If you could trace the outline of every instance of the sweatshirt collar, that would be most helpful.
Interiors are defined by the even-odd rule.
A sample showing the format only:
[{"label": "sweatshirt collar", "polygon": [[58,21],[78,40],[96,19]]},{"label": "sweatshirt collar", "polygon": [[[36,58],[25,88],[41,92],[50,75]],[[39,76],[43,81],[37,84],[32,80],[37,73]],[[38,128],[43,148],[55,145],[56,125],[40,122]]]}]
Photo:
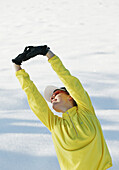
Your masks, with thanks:
[{"label": "sweatshirt collar", "polygon": [[77,111],[77,106],[75,106],[69,109],[64,113],[62,114],[62,118],[64,118],[68,116],[69,114],[71,118]]}]

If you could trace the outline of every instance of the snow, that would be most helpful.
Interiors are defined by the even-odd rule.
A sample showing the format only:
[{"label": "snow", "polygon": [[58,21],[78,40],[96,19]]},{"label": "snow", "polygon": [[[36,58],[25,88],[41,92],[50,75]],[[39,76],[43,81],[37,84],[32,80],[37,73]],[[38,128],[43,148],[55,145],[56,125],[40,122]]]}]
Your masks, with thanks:
[{"label": "snow", "polygon": [[[52,0],[37,0],[33,1],[27,0],[26,1],[22,0],[18,1],[12,0],[11,1],[5,0],[0,2],[0,47],[1,51],[0,62],[0,169],[5,170],[47,170],[49,169],[56,170],[60,169],[53,143],[51,135],[47,128],[40,122],[30,109],[28,105],[25,93],[22,91],[18,81],[15,76],[14,70],[12,66],[11,59],[15,57],[24,50],[25,46],[30,45],[35,45],[46,44],[51,47],[51,50],[57,54],[72,74],[78,77],[89,94],[102,127],[107,144],[113,160],[113,166],[110,170],[119,170],[119,56],[119,7],[119,1],[105,0],[83,0],[62,0],[58,1]],[[24,63],[22,67],[26,70],[42,94],[46,85],[51,84],[61,87],[63,85],[48,63],[46,57],[42,56],[37,56],[37,57]]]}]

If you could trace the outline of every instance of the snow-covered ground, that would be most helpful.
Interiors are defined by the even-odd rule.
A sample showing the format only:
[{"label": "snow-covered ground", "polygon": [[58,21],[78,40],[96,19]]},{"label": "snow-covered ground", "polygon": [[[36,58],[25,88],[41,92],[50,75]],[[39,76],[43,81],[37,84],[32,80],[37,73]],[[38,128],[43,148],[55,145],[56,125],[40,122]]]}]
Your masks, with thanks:
[{"label": "snow-covered ground", "polygon": [[[66,0],[49,0],[33,0],[35,1],[27,0],[5,0],[0,2],[0,59],[0,170],[56,170],[60,169],[54,148],[50,132],[47,129],[37,118],[29,108],[25,94],[21,89],[12,67],[11,59],[15,57],[22,52],[25,46],[30,45],[35,45],[46,44],[60,57],[64,64],[70,71],[74,75],[78,77],[90,95],[97,115],[101,123],[105,138],[113,160],[113,166],[110,170],[119,170],[119,1],[117,0]],[[39,56],[24,63],[22,67],[29,73],[32,79],[42,94],[46,85],[50,84],[54,84],[60,87],[62,84],[54,72],[44,56]]]}]

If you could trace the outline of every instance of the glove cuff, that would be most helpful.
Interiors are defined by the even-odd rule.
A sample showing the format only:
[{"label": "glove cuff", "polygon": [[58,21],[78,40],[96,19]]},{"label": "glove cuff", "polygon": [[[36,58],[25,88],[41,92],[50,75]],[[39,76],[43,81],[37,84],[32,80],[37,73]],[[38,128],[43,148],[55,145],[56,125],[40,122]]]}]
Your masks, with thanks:
[{"label": "glove cuff", "polygon": [[12,59],[12,62],[16,64],[17,65],[21,65],[21,62],[16,61],[18,60]]}]

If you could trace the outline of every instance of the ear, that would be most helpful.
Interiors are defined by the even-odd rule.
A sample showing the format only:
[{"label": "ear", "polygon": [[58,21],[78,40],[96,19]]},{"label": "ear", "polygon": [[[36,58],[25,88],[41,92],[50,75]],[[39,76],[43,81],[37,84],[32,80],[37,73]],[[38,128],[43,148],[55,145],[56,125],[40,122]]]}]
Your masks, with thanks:
[{"label": "ear", "polygon": [[71,101],[72,101],[73,98],[69,95],[68,100]]}]

